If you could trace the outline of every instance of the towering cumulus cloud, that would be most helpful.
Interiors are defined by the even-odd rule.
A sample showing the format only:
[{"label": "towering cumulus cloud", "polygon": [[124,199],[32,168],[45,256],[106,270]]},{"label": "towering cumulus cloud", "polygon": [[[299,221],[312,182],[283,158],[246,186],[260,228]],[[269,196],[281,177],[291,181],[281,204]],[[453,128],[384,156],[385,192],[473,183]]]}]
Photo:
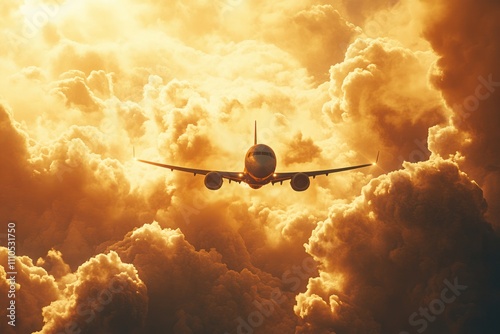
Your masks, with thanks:
[{"label": "towering cumulus cloud", "polygon": [[438,63],[440,73],[433,77],[434,84],[443,92],[443,96],[453,113],[452,125],[446,128],[434,128],[433,132],[436,151],[445,156],[459,152],[466,157],[462,165],[467,172],[482,185],[490,206],[489,215],[499,228],[500,210],[497,199],[500,194],[499,177],[500,155],[497,148],[500,136],[497,130],[500,119],[498,108],[500,104],[500,66],[498,61],[500,54],[500,43],[495,32],[500,28],[500,23],[497,18],[500,13],[500,4],[495,1],[467,1],[459,4],[449,1],[441,5],[429,4],[429,15],[425,31],[425,35],[440,56]]},{"label": "towering cumulus cloud", "polygon": [[114,251],[106,255],[100,254],[81,265],[74,275],[66,278],[64,283],[65,287],[62,292],[62,296],[43,309],[44,320],[45,324],[39,333],[56,333],[73,332],[90,333],[104,331],[118,333],[133,333],[143,327],[148,308],[148,299],[145,285],[139,278],[133,265],[123,263]]},{"label": "towering cumulus cloud", "polygon": [[[499,333],[497,311],[500,307],[500,207],[497,199],[500,193],[498,142],[500,81],[498,40],[500,5],[495,1],[362,0],[358,1],[224,0],[205,1],[73,0],[9,1],[0,3],[0,143],[2,158],[0,173],[0,333],[74,333],[401,333]],[[314,178],[307,192],[295,193],[287,182],[254,190],[242,184],[225,182],[217,192],[205,189],[202,177],[139,163],[133,157],[189,167],[241,171],[245,152],[253,144],[253,120],[258,120],[258,141],[274,147],[279,171],[313,170],[368,163],[380,153],[379,166]]]},{"label": "towering cumulus cloud", "polygon": [[372,180],[363,190],[363,194],[350,204],[333,207],[328,219],[320,223],[309,240],[308,250],[320,263],[320,276],[309,280],[308,290],[297,297],[296,313],[309,323],[303,327],[305,332],[319,333],[332,331],[342,333],[358,332],[369,333],[393,333],[398,331],[421,332],[442,333],[458,327],[461,333],[489,333],[495,326],[493,305],[499,301],[489,293],[495,291],[500,272],[497,265],[500,258],[498,238],[484,218],[486,204],[479,187],[458,170],[457,165],[439,158],[432,161],[405,165],[405,169]]}]

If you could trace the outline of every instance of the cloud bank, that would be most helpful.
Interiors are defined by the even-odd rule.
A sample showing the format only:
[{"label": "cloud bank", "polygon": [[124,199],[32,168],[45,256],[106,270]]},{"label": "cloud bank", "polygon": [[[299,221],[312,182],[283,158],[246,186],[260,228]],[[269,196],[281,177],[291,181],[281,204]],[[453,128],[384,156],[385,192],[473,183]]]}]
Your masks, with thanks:
[{"label": "cloud bank", "polygon": [[[498,115],[500,76],[498,69],[498,4],[491,1],[453,3],[410,0],[338,2],[244,1],[145,1],[38,1],[3,1],[0,28],[5,47],[0,52],[0,144],[4,158],[0,175],[1,259],[8,259],[7,223],[16,224],[16,282],[11,285],[6,261],[0,265],[0,295],[7,296],[13,285],[16,292],[16,328],[7,324],[8,298],[1,298],[1,333],[367,333],[498,333],[495,310],[499,307],[499,206]],[[253,120],[258,120],[260,141],[274,147],[280,171],[328,168],[371,161],[381,150],[379,167],[315,178],[307,192],[295,193],[287,184],[270,186],[257,191],[232,183],[213,193],[203,187],[203,179],[134,162],[132,146],[141,158],[191,167],[225,170],[242,170],[244,153],[253,142]]]}]

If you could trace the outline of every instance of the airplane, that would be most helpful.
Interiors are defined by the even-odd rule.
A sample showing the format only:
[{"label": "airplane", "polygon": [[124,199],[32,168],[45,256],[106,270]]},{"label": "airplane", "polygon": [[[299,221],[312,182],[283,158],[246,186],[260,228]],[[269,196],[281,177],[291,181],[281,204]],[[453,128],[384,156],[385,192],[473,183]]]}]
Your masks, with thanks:
[{"label": "airplane", "polygon": [[[216,190],[220,189],[223,183],[223,179],[239,183],[244,182],[254,189],[258,189],[265,185],[271,183],[273,186],[276,182],[282,184],[289,179],[292,189],[299,192],[304,191],[310,187],[310,177],[314,178],[319,175],[328,175],[334,173],[372,166],[377,164],[379,155],[379,151],[377,154],[376,162],[359,165],[323,170],[300,172],[275,172],[277,164],[276,156],[273,150],[267,145],[257,143],[257,122],[255,122],[254,129],[254,145],[246,152],[244,163],[245,167],[242,172],[233,172],[213,170],[196,169],[165,164],[140,159],[136,159],[137,161],[165,168],[194,174],[205,175],[204,183],[207,188],[211,190]],[[134,150],[134,159],[135,157],[135,148]]]}]

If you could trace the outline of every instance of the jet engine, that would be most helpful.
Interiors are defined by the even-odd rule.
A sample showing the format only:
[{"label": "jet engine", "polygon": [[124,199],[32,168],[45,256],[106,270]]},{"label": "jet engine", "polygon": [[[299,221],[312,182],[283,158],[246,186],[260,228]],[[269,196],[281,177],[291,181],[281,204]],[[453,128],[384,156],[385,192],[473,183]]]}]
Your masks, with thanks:
[{"label": "jet engine", "polygon": [[291,182],[291,186],[293,190],[298,191],[304,191],[309,188],[310,182],[309,178],[306,174],[302,173],[297,173],[292,177]]},{"label": "jet engine", "polygon": [[205,176],[204,183],[205,185],[208,189],[213,190],[217,190],[221,187],[223,183],[223,179],[220,173],[216,172],[210,172]]}]

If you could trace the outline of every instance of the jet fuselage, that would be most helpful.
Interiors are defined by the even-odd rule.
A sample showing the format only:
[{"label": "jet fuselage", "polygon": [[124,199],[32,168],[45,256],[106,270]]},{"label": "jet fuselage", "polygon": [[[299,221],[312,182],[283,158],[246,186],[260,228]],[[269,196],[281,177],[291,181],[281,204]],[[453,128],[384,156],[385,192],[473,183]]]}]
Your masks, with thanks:
[{"label": "jet fuselage", "polygon": [[276,169],[277,162],[275,153],[269,146],[262,144],[258,144],[252,146],[247,152],[245,156],[245,164],[244,175],[247,180],[246,181],[252,188],[256,189],[266,184],[271,180]]}]

